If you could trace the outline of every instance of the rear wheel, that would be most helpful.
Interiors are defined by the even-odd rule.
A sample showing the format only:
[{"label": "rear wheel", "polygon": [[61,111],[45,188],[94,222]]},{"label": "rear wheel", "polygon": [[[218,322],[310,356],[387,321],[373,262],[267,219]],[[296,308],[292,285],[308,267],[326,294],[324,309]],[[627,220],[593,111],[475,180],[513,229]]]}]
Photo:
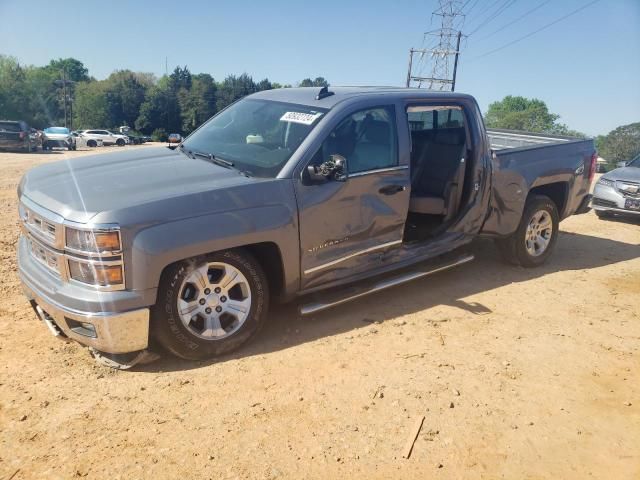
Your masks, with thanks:
[{"label": "rear wheel", "polygon": [[266,319],[269,298],[266,277],[260,265],[251,254],[242,250],[230,250],[194,258],[171,265],[163,272],[157,302],[152,311],[152,333],[162,347],[179,357],[191,360],[203,359],[227,353],[239,347],[257,333]]},{"label": "rear wheel", "polygon": [[507,262],[525,267],[535,267],[543,264],[551,254],[557,241],[559,229],[559,215],[555,203],[546,196],[534,195],[527,200],[519,226],[515,233],[508,238],[497,241],[497,245]]}]

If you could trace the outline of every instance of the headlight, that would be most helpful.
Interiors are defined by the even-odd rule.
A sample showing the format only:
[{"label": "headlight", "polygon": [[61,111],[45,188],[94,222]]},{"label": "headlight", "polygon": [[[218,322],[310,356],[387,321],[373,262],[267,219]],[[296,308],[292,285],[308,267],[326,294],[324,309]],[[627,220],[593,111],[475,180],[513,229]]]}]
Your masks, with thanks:
[{"label": "headlight", "polygon": [[597,183],[601,185],[612,187],[615,185],[615,182],[611,180],[601,177],[598,181]]},{"label": "headlight", "polygon": [[69,274],[72,279],[89,285],[106,286],[118,285],[123,283],[123,276],[122,265],[115,265],[97,264],[70,259],[68,260],[69,268]]},{"label": "headlight", "polygon": [[105,232],[100,231],[82,230],[66,227],[66,247],[81,252],[101,254],[110,254],[121,251],[120,233],[118,230]]}]

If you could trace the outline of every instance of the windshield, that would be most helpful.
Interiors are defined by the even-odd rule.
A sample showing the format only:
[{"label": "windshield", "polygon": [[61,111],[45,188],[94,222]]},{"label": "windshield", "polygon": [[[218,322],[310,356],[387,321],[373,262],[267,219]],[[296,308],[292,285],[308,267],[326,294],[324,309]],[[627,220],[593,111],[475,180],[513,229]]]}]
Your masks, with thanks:
[{"label": "windshield", "polygon": [[45,133],[58,134],[69,134],[69,130],[67,128],[61,127],[49,127],[44,130]]},{"label": "windshield", "polygon": [[306,137],[320,118],[328,110],[294,104],[252,99],[243,99],[211,119],[189,137],[183,144],[186,151],[208,154],[233,163],[235,167],[253,176],[274,178]]},{"label": "windshield", "polygon": [[19,123],[15,122],[0,122],[0,130],[7,132],[19,132],[21,131],[21,127]]}]

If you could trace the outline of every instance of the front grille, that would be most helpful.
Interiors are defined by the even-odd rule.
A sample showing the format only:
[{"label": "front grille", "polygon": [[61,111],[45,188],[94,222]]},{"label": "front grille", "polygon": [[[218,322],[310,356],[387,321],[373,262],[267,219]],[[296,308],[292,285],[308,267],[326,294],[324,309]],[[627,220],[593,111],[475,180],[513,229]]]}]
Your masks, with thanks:
[{"label": "front grille", "polygon": [[599,198],[593,198],[592,203],[593,205],[611,208],[617,208],[617,204],[615,202]]},{"label": "front grille", "polygon": [[50,249],[33,237],[27,234],[27,243],[29,252],[33,258],[50,272],[59,277],[63,277],[64,262],[64,258],[62,254]]},{"label": "front grille", "polygon": [[50,239],[50,240],[55,243],[56,227],[54,224],[49,222],[33,212],[29,210],[27,210],[26,224],[30,226],[46,238]]},{"label": "front grille", "polygon": [[[20,216],[25,230],[34,237],[38,239],[44,244],[60,251],[64,248],[63,229],[60,218],[60,223],[54,221],[37,212],[32,208],[30,208],[23,203],[20,203],[19,210]],[[56,216],[52,214],[51,216]]]}]

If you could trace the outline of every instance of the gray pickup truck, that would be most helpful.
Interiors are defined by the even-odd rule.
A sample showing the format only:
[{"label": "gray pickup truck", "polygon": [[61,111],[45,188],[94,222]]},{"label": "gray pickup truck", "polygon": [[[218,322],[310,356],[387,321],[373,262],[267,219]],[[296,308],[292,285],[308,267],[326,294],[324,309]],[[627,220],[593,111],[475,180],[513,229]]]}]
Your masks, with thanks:
[{"label": "gray pickup truck", "polygon": [[506,260],[529,268],[546,261],[557,239],[560,219],[587,211],[596,158],[593,141],[494,131],[487,134],[477,102],[471,96],[411,89],[338,87],[330,89],[298,88],[270,90],[248,96],[215,115],[177,147],[145,148],[46,164],[27,172],[18,188],[22,232],[18,248],[19,272],[25,291],[40,319],[58,336],[73,339],[121,365],[131,366],[146,349],[158,346],[184,359],[201,359],[229,352],[253,337],[267,318],[269,302],[298,299],[306,315],[473,259],[460,249],[479,235],[494,237]]}]

